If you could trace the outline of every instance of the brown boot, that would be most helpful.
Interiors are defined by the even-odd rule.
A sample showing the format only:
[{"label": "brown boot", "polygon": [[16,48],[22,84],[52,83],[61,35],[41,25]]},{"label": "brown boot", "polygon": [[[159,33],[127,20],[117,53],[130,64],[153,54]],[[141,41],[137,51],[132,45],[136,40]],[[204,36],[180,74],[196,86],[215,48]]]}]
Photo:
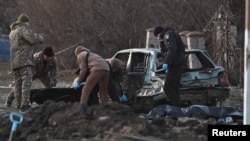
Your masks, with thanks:
[{"label": "brown boot", "polygon": [[88,107],[87,103],[80,103],[80,112],[82,115],[86,115]]}]

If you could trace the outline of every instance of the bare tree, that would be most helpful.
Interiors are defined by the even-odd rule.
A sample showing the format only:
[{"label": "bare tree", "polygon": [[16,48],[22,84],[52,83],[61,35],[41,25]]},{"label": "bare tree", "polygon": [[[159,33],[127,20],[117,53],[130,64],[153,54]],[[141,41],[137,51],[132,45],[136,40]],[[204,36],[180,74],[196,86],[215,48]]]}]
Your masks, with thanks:
[{"label": "bare tree", "polygon": [[[180,32],[185,30],[192,31],[203,31],[203,28],[207,26],[214,14],[221,5],[231,4],[235,7],[236,3],[237,3],[240,8],[239,2],[234,2],[233,0],[215,0],[211,1],[201,0],[199,1],[193,0],[114,0],[44,0],[39,1],[29,0],[15,0],[7,2],[13,6],[5,6],[4,15],[0,14],[1,19],[6,17],[9,26],[13,22],[15,21],[20,13],[27,13],[31,18],[31,27],[37,32],[43,32],[46,36],[46,42],[35,49],[41,50],[41,48],[49,45],[53,46],[58,53],[58,57],[61,63],[61,69],[70,69],[76,67],[74,52],[75,45],[83,45],[89,48],[93,51],[101,55],[105,58],[109,58],[117,51],[121,49],[127,48],[144,47],[146,42],[146,29],[154,26],[158,24],[165,26],[171,26]],[[243,18],[238,21],[238,24],[242,25]],[[240,18],[243,14],[238,14]],[[239,45],[243,45],[241,40]],[[237,13],[239,10],[233,10]],[[243,4],[243,0],[239,1]]]}]

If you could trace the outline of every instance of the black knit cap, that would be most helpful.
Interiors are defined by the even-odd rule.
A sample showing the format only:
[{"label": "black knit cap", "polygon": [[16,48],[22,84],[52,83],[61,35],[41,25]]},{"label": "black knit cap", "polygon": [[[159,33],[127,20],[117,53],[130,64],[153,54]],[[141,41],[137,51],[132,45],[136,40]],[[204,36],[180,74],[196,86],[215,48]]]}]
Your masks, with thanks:
[{"label": "black knit cap", "polygon": [[154,27],[154,36],[156,36],[161,33],[163,32],[164,28],[161,26],[158,25]]},{"label": "black knit cap", "polygon": [[48,46],[50,47],[46,47],[43,51],[43,54],[50,57],[55,55],[53,50],[52,47]]}]

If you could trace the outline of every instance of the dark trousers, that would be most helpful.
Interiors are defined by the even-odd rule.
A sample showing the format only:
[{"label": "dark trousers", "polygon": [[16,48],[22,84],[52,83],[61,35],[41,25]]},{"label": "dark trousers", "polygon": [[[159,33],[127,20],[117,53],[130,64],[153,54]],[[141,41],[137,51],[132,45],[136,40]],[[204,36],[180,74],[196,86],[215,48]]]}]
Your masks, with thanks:
[{"label": "dark trousers", "polygon": [[181,107],[181,105],[179,91],[181,75],[183,70],[183,67],[181,66],[173,66],[175,67],[170,67],[166,75],[164,87],[164,91],[170,102],[170,105],[178,107]]},{"label": "dark trousers", "polygon": [[108,87],[109,95],[109,96],[111,100],[116,102],[120,102],[119,97],[121,94],[121,92],[117,90],[115,83],[114,83],[110,78]]}]

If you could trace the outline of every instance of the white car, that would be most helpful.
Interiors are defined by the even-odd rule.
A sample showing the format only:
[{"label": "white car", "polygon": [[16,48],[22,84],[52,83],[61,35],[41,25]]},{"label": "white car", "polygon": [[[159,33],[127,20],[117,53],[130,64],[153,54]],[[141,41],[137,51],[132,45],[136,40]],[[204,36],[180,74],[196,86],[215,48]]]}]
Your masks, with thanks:
[{"label": "white car", "polygon": [[[117,58],[123,61],[126,67],[129,78],[129,88],[128,92],[129,102],[130,105],[136,105],[137,108],[142,110],[146,112],[152,109],[153,107],[163,103],[168,103],[168,99],[163,90],[165,75],[166,72],[162,71],[162,55],[160,49],[150,48],[134,48],[130,49],[125,49],[117,52],[113,57]],[[229,95],[230,91],[230,87],[228,78],[225,72],[225,70],[222,66],[218,66],[214,63],[209,55],[206,50],[196,49],[186,49],[186,62],[184,72],[182,75],[181,82],[180,92],[181,100],[183,105],[187,105],[197,104],[211,106],[215,106],[218,104],[222,105],[222,101],[226,99]]]},{"label": "white car", "polygon": [[[112,56],[123,61],[127,71],[129,83],[127,94],[128,96],[128,100],[127,104],[135,107],[135,109],[144,112],[148,112],[154,107],[161,104],[167,104],[169,101],[163,90],[165,76],[167,72],[162,71],[162,55],[160,49],[150,48],[135,48],[131,49],[125,49],[119,51]],[[217,106],[217,104],[223,105],[222,103],[229,95],[230,91],[230,87],[227,75],[226,76],[225,70],[222,66],[218,66],[214,63],[205,50],[195,49],[190,50],[186,50],[186,62],[184,72],[181,79],[180,95],[183,106],[187,106],[195,104],[211,106]],[[72,88],[43,88],[41,89],[35,89],[31,90],[31,97],[30,101],[38,104],[42,104],[47,100],[71,102],[76,102],[80,100],[81,93],[81,89],[75,90]],[[94,89],[94,93],[89,96],[93,96],[92,101],[98,103],[98,100],[96,96],[98,89]]]}]

